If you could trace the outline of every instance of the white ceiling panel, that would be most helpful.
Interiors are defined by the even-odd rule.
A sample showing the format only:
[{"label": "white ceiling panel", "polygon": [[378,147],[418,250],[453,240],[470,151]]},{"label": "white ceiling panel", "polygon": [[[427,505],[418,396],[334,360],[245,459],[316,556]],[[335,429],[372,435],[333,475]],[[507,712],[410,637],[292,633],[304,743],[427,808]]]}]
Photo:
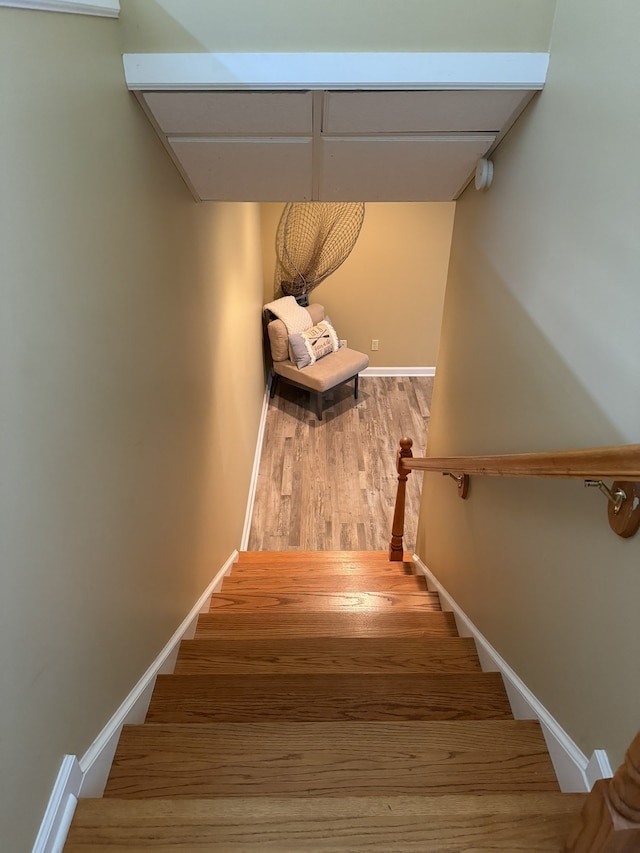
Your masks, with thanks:
[{"label": "white ceiling panel", "polygon": [[507,124],[514,113],[522,109],[532,96],[531,92],[515,90],[461,91],[396,92],[325,92],[322,129],[324,133],[332,134],[377,133],[473,132],[488,131],[498,132]]},{"label": "white ceiling panel", "polygon": [[169,138],[168,142],[186,177],[200,200],[244,201],[269,201],[310,200],[312,183],[312,138],[279,139],[213,138]]},{"label": "white ceiling panel", "polygon": [[148,92],[142,97],[161,130],[167,134],[247,134],[310,135],[312,130],[311,92]]},{"label": "white ceiling panel", "polygon": [[474,170],[478,159],[492,146],[494,135],[465,135],[457,137],[435,136],[419,137],[343,137],[322,139],[322,172],[320,201],[447,201],[455,198]]}]

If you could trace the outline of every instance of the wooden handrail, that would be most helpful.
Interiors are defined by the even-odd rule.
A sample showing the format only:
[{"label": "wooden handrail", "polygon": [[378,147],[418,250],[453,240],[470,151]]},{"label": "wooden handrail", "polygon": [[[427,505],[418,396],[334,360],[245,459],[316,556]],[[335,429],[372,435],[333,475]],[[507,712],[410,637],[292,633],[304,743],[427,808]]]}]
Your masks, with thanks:
[{"label": "wooden handrail", "polygon": [[421,470],[472,475],[518,477],[591,478],[605,478],[631,480],[640,479],[640,443],[621,446],[601,447],[578,450],[492,455],[445,457],[419,457],[403,458],[400,464],[404,470]]},{"label": "wooden handrail", "polygon": [[[389,560],[401,560],[403,551],[404,509],[404,492],[407,476],[413,470],[449,474],[457,481],[460,498],[467,498],[470,476],[509,477],[571,478],[586,480],[584,485],[595,485],[608,496],[610,502],[608,508],[609,524],[618,535],[626,538],[635,534],[640,526],[640,444],[591,448],[587,449],[510,454],[443,457],[412,457],[412,439],[405,437],[401,439],[396,462],[399,480]],[[609,490],[602,481],[603,477],[615,481]]]}]

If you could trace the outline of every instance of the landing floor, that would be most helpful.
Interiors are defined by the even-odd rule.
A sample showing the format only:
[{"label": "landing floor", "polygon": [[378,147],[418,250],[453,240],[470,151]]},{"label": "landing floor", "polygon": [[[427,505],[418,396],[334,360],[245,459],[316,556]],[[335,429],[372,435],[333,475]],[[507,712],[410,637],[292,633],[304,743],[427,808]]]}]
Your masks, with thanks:
[{"label": "landing floor", "polygon": [[[322,421],[317,420],[307,393],[289,386],[280,389],[269,405],[256,497],[248,546],[248,550],[383,550],[388,547],[396,490],[395,453],[400,436],[409,435],[414,439],[414,455],[424,455],[434,379],[427,377],[361,377],[359,400],[354,402],[352,385],[335,390],[333,406],[327,401]],[[422,476],[421,472],[413,472],[408,479],[405,550],[414,550]]]}]

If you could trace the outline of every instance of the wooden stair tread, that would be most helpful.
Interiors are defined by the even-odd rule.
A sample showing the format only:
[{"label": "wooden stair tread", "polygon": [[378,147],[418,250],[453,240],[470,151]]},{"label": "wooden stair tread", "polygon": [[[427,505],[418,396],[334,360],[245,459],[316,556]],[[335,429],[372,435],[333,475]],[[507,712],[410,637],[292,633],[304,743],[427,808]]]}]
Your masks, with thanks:
[{"label": "wooden stair tread", "polygon": [[427,793],[542,791],[559,790],[539,725],[526,721],[416,722],[352,722],[286,723],[148,724],[123,728],[104,796],[131,797],[206,797],[260,795],[283,796],[403,795]]},{"label": "wooden stair tread", "polygon": [[221,611],[200,614],[196,629],[196,638],[215,637],[245,639],[265,637],[342,637],[453,637],[457,636],[455,618],[451,612],[426,611],[386,612],[326,613],[228,612]]},{"label": "wooden stair tread", "polygon": [[310,573],[304,574],[291,573],[285,576],[281,573],[276,574],[262,573],[258,576],[253,572],[226,576],[222,586],[222,593],[255,592],[269,592],[273,591],[281,593],[302,592],[308,593],[321,592],[337,594],[345,592],[374,592],[378,591],[390,593],[401,592],[427,592],[425,577],[412,574],[401,574],[395,575],[379,573],[375,574],[326,574],[318,575]]},{"label": "wooden stair tread", "polygon": [[288,578],[292,576],[337,578],[341,577],[392,578],[422,576],[414,563],[372,563],[366,564],[358,563],[344,564],[322,563],[304,563],[291,561],[279,565],[235,563],[226,577],[240,578],[241,577]]},{"label": "wooden stair tread", "polygon": [[269,592],[243,592],[237,593],[220,592],[211,596],[210,611],[226,609],[234,611],[278,610],[310,612],[337,611],[357,612],[364,610],[376,611],[391,610],[441,610],[438,593],[420,592],[398,593],[372,592],[335,593],[314,592],[310,593],[298,592],[285,593]]},{"label": "wooden stair tread", "polygon": [[488,672],[462,674],[386,675],[246,675],[214,676],[208,675],[158,676],[146,719],[150,722],[184,723],[216,721],[289,720],[299,721],[350,720],[430,720],[513,719],[501,674]]},{"label": "wooden stair tread", "polygon": [[480,671],[480,664],[473,639],[456,637],[439,639],[361,637],[349,638],[318,637],[297,639],[294,644],[287,639],[231,640],[217,639],[186,640],[181,643],[174,674],[223,674],[242,673],[287,674],[320,672],[337,673],[371,673],[402,672],[406,673]]},{"label": "wooden stair tread", "polygon": [[316,573],[339,574],[376,574],[399,575],[420,573],[411,558],[401,561],[390,562],[386,554],[370,557],[359,557],[356,552],[333,555],[329,552],[321,552],[315,555],[306,554],[302,552],[287,552],[287,555],[281,558],[269,552],[255,556],[251,555],[241,558],[231,566],[230,574],[243,574],[251,572],[267,572],[285,575],[294,571],[304,574]]},{"label": "wooden stair tread", "polygon": [[392,565],[396,565],[400,562],[411,562],[412,558],[410,552],[404,552],[403,561],[390,562],[387,551],[314,551],[289,550],[291,551],[239,551],[236,565],[247,563],[263,564],[295,562],[318,563],[350,564],[363,563],[380,563]]},{"label": "wooden stair tread", "polygon": [[305,563],[289,561],[279,565],[257,564],[246,564],[238,563],[234,564],[227,577],[281,577],[286,578],[293,575],[314,577],[325,576],[333,578],[342,576],[355,577],[384,577],[391,578],[407,576],[415,577],[422,574],[412,562],[407,564],[399,563],[392,564],[386,563],[352,563],[348,564],[326,563]]},{"label": "wooden stair tread", "polygon": [[418,853],[467,853],[472,850],[536,853],[559,853],[571,826],[584,801],[584,795],[539,792],[473,795],[444,795],[413,797],[269,798],[171,799],[80,799],[64,853],[85,853],[106,848],[111,853],[131,853],[153,850],[157,853],[184,853],[201,850],[217,853],[332,853]]}]

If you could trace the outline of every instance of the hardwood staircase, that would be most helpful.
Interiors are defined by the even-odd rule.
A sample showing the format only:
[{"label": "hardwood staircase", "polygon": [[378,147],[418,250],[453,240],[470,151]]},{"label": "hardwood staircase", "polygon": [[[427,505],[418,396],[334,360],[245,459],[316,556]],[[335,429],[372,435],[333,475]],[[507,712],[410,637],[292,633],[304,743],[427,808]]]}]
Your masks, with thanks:
[{"label": "hardwood staircase", "polygon": [[560,794],[540,727],[535,721],[514,721],[500,675],[482,672],[472,639],[458,637],[452,615],[441,611],[437,594],[431,593],[408,561],[389,563],[386,554],[370,552],[243,553],[199,622],[194,639],[182,642],[174,674],[158,677],[145,724],[124,727],[103,798],[80,800],[64,850],[68,853],[92,851],[207,851],[219,853],[502,853],[560,853],[585,796]]}]

